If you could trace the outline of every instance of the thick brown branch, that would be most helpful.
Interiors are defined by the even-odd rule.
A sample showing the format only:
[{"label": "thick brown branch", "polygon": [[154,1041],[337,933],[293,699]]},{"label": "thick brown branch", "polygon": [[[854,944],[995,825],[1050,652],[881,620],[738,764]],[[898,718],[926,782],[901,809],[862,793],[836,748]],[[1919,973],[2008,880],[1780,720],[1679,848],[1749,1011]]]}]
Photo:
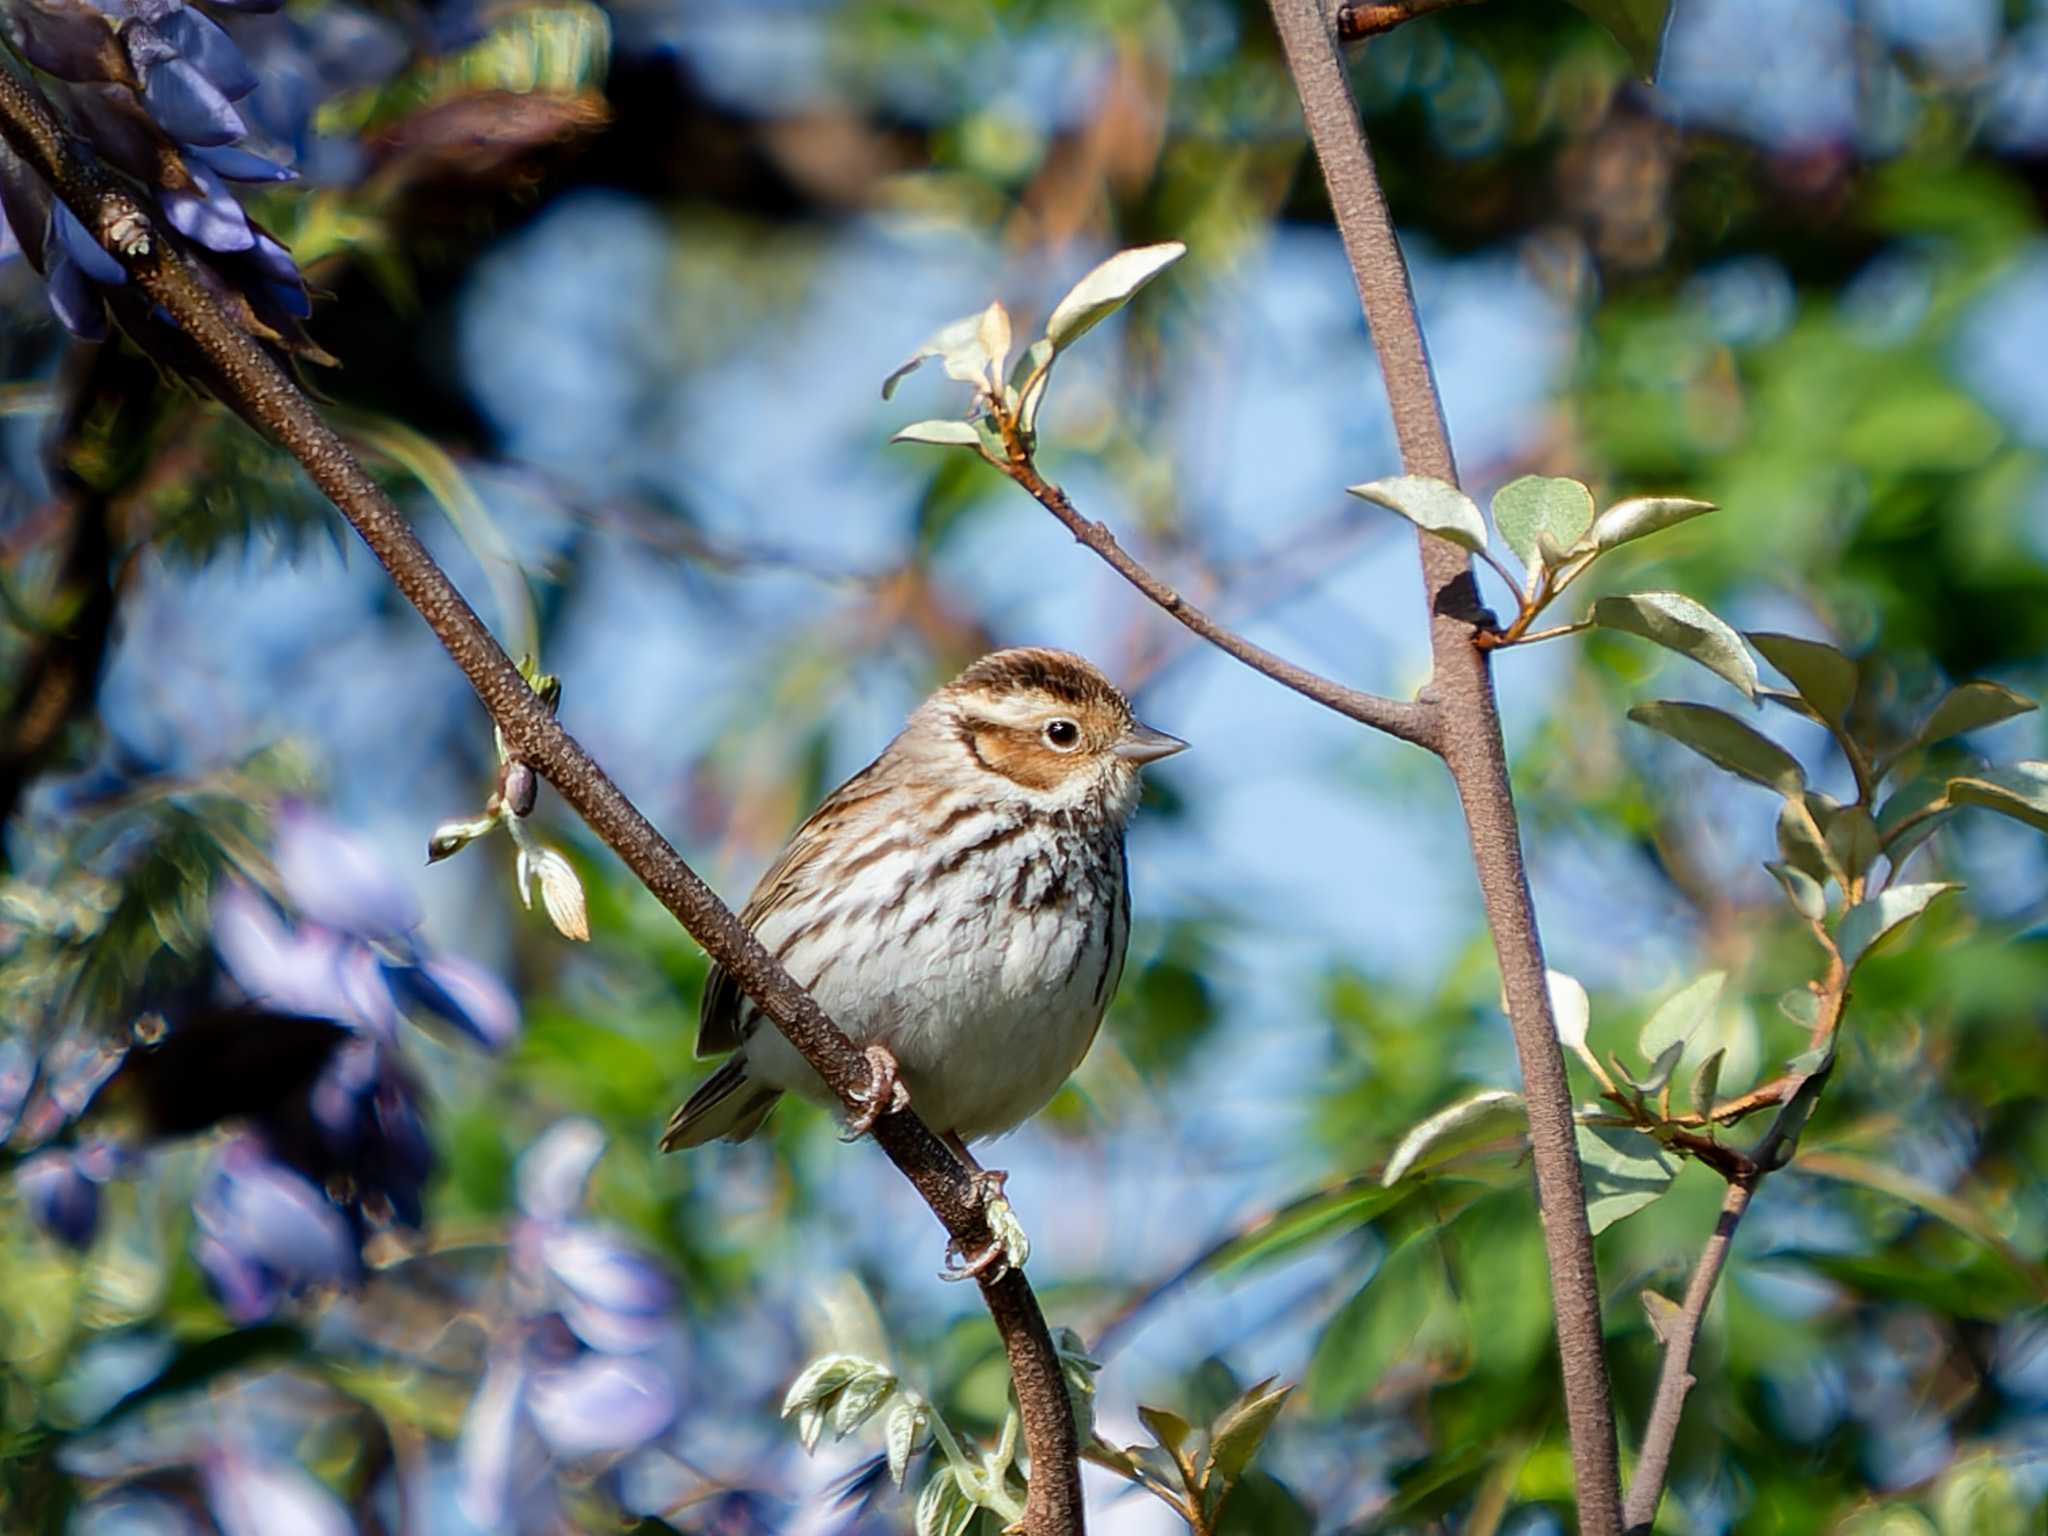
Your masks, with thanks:
[{"label": "thick brown branch", "polygon": [[1151,572],[1125,551],[1105,524],[1082,517],[1059,487],[1046,480],[1018,445],[1003,471],[1135,588],[1194,633],[1252,669],[1342,715],[1432,751],[1438,751],[1435,712],[1424,702],[1395,700],[1354,689],[1299,667],[1228,629]]},{"label": "thick brown branch", "polygon": [[1695,1342],[1737,1226],[1750,1201],[1758,1176],[1730,1182],[1715,1230],[1704,1247],[1689,1282],[1683,1304],[1663,1326],[1664,1359],[1624,1512],[1625,1530],[1648,1532],[1663,1492],[1685,1400],[1695,1381],[1689,1369]]},{"label": "thick brown branch", "polygon": [[[39,91],[8,69],[0,68],[0,134],[115,253],[143,293],[174,320],[205,361],[217,396],[293,455],[348,519],[467,676],[515,755],[543,776],[777,1025],[851,1110],[870,1081],[867,1059],[741,924],[542,704],[392,503],[270,354],[232,323],[135,197],[96,165],[76,153]],[[1076,1431],[1055,1349],[1032,1290],[1020,1272],[980,1281],[984,1299],[1004,1341],[1020,1402],[1032,1470],[1024,1528],[1034,1536],[1063,1536],[1083,1530]],[[966,1252],[982,1250],[993,1240],[966,1170],[912,1112],[883,1117],[874,1137]]]},{"label": "thick brown branch", "polygon": [[[1585,1205],[1570,1094],[1548,997],[1544,962],[1525,870],[1487,654],[1474,643],[1475,630],[1488,627],[1466,554],[1447,541],[1423,536],[1420,553],[1430,611],[1434,670],[1424,700],[1436,704],[1439,750],[1458,787],[1520,1058],[1559,1342],[1581,1530],[1611,1536],[1620,1529],[1621,1504],[1615,1431],[1602,1337],[1599,1287]],[[1404,467],[1409,472],[1455,481],[1455,465],[1405,266],[1382,195],[1329,16],[1319,0],[1269,0],[1380,361]]]}]

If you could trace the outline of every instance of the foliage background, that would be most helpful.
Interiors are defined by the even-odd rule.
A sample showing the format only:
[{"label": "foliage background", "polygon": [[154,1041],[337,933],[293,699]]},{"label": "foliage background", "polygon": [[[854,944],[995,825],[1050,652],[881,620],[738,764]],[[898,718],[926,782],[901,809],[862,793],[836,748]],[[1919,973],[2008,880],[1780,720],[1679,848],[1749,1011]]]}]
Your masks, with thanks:
[{"label": "foliage background", "polygon": [[[1140,924],[1121,999],[1089,1064],[1048,1114],[1001,1147],[1049,1312],[1099,1345],[1104,1431],[1136,1441],[1139,1401],[1204,1416],[1260,1376],[1304,1381],[1230,1516],[1237,1530],[1554,1530],[1569,1486],[1527,1180],[1497,1156],[1384,1200],[1363,1193],[1406,1127],[1464,1091],[1514,1078],[1454,803],[1429,766],[1200,649],[968,457],[885,446],[895,425],[953,403],[923,377],[884,407],[877,382],[924,334],[995,295],[1029,315],[1108,249],[1174,237],[1191,255],[1069,364],[1042,425],[1049,466],[1079,503],[1265,644],[1367,688],[1407,692],[1427,656],[1408,536],[1339,489],[1396,469],[1377,371],[1261,8],[1098,0],[978,5],[644,2],[481,11],[468,50],[424,51],[322,109],[306,181],[259,199],[320,289],[312,332],[345,366],[316,377],[498,630],[564,679],[564,721],[732,899],[819,793],[870,758],[929,686],[994,642],[1071,645],[1133,684],[1141,715],[1197,745],[1160,774],[1131,845]],[[862,1438],[804,1457],[774,1409],[813,1351],[878,1326],[895,1365],[972,1428],[1001,1418],[1001,1357],[973,1297],[937,1285],[938,1231],[869,1147],[839,1148],[821,1115],[785,1109],[763,1144],[656,1161],[654,1133],[690,1078],[695,946],[543,801],[591,889],[593,943],[572,950],[513,902],[506,846],[419,869],[428,830],[480,802],[493,765],[488,727],[453,668],[295,470],[130,356],[77,354],[19,261],[7,267],[4,559],[14,618],[0,645],[20,703],[53,605],[99,551],[108,652],[54,750],[23,766],[7,843],[11,1027],[36,1037],[122,1031],[184,936],[203,945],[221,846],[266,846],[277,805],[314,801],[404,879],[435,949],[486,961],[517,995],[524,1027],[495,1055],[413,1040],[435,1152],[424,1259],[381,1252],[363,1290],[287,1303],[296,1326],[102,1426],[107,1405],[230,1324],[187,1253],[205,1143],[169,1145],[110,1187],[91,1246],[75,1254],[11,1212],[0,1245],[9,1527],[236,1531],[236,1475],[302,1462],[328,1491],[275,1492],[350,1528],[464,1531],[483,1369],[521,1319],[515,1158],[566,1116],[604,1130],[585,1218],[654,1257],[678,1288],[655,1358],[676,1393],[673,1425],[622,1455],[528,1457],[508,1529],[643,1516],[682,1531],[897,1529],[900,1505],[835,1505],[827,1492],[875,1453]],[[1413,23],[1358,53],[1353,73],[1410,257],[1464,475],[1476,493],[1531,470],[1712,498],[1725,510],[1650,545],[1623,576],[1697,594],[1741,627],[1792,629],[1886,656],[1907,700],[1969,675],[2048,686],[2048,244],[2048,10],[1987,0],[1678,0],[1659,86],[1642,87],[1605,33],[1550,0],[1496,0]],[[2043,844],[2011,821],[1959,817],[1921,858],[1970,888],[1860,975],[1844,1058],[1802,1151],[1903,1176],[1889,1192],[1795,1167],[1766,1185],[1714,1304],[1662,1530],[2035,1531],[2048,1495]],[[1593,989],[1595,1044],[1628,1052],[1653,1002],[1704,969],[1731,972],[1720,1029],[1759,1078],[1801,1042],[1773,1000],[1813,971],[1767,876],[1774,805],[1624,722],[1647,696],[1715,697],[1676,657],[1601,636],[1504,656],[1499,675],[1550,959]],[[1636,1291],[1676,1291],[1711,1224],[1718,1181],[1690,1166],[1668,1196],[1599,1240],[1627,1445],[1657,1358]],[[54,1014],[30,969],[47,898],[90,876],[147,920],[109,929],[96,1008]],[[1167,1511],[1090,1473],[1098,1529],[1167,1531]],[[1816,729],[1765,719],[1825,788],[1847,782]],[[2032,715],[1966,743],[2000,760],[2045,755]],[[1269,1210],[1322,1189],[1306,1218],[1220,1248]],[[534,612],[506,599],[505,556],[533,578]],[[507,126],[489,143],[462,134],[465,106]]]}]

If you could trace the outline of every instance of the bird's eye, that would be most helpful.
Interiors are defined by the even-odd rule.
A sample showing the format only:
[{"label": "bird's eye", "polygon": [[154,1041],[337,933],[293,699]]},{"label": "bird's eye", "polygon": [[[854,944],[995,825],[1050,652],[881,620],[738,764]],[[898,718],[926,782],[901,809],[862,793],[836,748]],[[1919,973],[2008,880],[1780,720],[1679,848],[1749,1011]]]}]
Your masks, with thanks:
[{"label": "bird's eye", "polygon": [[1046,743],[1056,751],[1071,752],[1079,745],[1081,733],[1078,724],[1071,719],[1057,718],[1047,723],[1042,732]]}]

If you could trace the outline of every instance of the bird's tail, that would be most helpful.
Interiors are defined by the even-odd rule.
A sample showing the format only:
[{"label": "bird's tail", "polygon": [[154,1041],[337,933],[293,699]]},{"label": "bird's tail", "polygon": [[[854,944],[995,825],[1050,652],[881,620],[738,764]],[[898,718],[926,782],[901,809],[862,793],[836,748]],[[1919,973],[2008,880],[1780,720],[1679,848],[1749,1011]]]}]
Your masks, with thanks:
[{"label": "bird's tail", "polygon": [[753,1136],[780,1098],[782,1091],[748,1080],[745,1059],[736,1053],[674,1112],[661,1139],[660,1149],[665,1152],[702,1145],[718,1138],[739,1143]]}]

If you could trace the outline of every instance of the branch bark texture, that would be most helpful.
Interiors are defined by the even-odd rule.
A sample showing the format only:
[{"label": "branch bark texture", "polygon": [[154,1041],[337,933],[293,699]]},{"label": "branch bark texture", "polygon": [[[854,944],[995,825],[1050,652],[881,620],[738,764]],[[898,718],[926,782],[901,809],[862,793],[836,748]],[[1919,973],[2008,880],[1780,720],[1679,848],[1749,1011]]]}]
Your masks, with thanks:
[{"label": "branch bark texture", "polygon": [[[125,266],[134,285],[174,320],[203,361],[209,384],[223,402],[292,455],[344,515],[463,671],[516,757],[542,775],[787,1036],[850,1109],[870,1084],[867,1059],[748,931],[544,706],[395,506],[270,353],[231,322],[141,201],[95,162],[78,153],[41,93],[12,70],[0,65],[0,134]],[[1083,1531],[1078,1438],[1056,1350],[1032,1289],[1020,1271],[980,1280],[983,1298],[1003,1339],[1020,1403],[1032,1471],[1024,1529],[1031,1536],[1066,1536]],[[966,1252],[980,1251],[993,1239],[968,1173],[911,1110],[882,1117],[873,1136]]]},{"label": "branch bark texture", "polygon": [[[1621,1504],[1615,1427],[1602,1336],[1599,1287],[1585,1205],[1570,1093],[1549,999],[1545,966],[1523,859],[1488,656],[1473,640],[1483,612],[1467,554],[1446,540],[1420,536],[1422,574],[1430,612],[1433,674],[1423,698],[1437,709],[1437,746],[1458,788],[1520,1058],[1562,1367],[1581,1530],[1598,1536],[1620,1531]],[[1269,0],[1380,361],[1405,470],[1455,483],[1455,464],[1405,265],[1380,188],[1329,14],[1318,0]]]}]

